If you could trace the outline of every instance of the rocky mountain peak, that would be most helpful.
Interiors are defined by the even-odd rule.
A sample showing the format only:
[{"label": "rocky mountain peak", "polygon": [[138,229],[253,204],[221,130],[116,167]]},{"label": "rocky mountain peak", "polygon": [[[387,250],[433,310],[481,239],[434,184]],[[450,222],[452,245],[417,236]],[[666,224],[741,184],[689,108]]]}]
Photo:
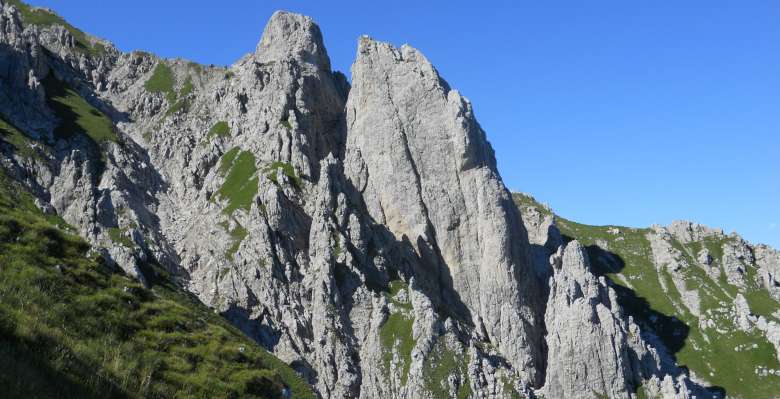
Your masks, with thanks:
[{"label": "rocky mountain peak", "polygon": [[264,30],[262,38],[255,51],[255,58],[260,62],[264,63],[287,60],[292,58],[302,62],[314,65],[323,70],[330,70],[330,61],[323,43],[322,35],[319,28],[310,17],[285,11],[276,11],[271,17]]},{"label": "rocky mountain peak", "polygon": [[[780,298],[780,254],[767,248],[751,249],[740,241],[697,243],[717,233],[686,221],[653,230],[611,227],[588,240],[588,226],[573,224],[527,197],[520,213],[497,171],[494,153],[467,99],[447,83],[423,53],[408,45],[398,47],[364,36],[359,39],[350,88],[342,74],[332,72],[319,27],[308,17],[280,10],[272,15],[255,50],[228,69],[162,59],[146,53],[124,54],[60,21],[37,25],[0,0],[0,136],[3,171],[34,193],[39,207],[58,214],[81,233],[108,263],[143,281],[150,263],[166,269],[177,282],[303,376],[323,398],[534,397],[534,390],[549,397],[637,397],[640,387],[655,397],[704,397],[649,326],[662,314],[626,313],[623,303],[629,289],[646,287],[637,266],[643,253],[652,270],[672,270],[675,281],[695,265],[670,240],[690,242],[715,282],[721,266],[757,313],[765,310],[748,289],[758,281],[775,298]],[[662,288],[688,294],[680,307],[697,302],[682,285],[659,279]],[[56,132],[56,146],[45,143],[30,133],[36,129]],[[604,275],[606,261],[620,265],[629,279]],[[624,262],[607,252],[623,250]],[[747,269],[755,261],[760,273]]]}]

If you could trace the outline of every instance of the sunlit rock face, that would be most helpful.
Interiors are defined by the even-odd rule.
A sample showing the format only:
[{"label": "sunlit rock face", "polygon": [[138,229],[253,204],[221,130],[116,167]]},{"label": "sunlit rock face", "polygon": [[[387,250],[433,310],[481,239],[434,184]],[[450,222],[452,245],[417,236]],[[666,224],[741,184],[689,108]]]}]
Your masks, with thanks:
[{"label": "sunlit rock face", "polygon": [[[530,397],[634,397],[638,388],[670,398],[704,393],[675,362],[652,332],[626,316],[609,281],[595,276],[585,247],[562,236],[549,209],[517,208],[497,171],[494,153],[475,117],[470,102],[447,84],[420,51],[360,37],[350,83],[331,67],[319,27],[309,17],[281,11],[272,15],[255,50],[227,68],[163,59],[144,52],[122,53],[108,43],[60,25],[24,25],[17,8],[0,0],[0,117],[28,134],[34,154],[3,144],[2,168],[36,194],[39,207],[62,216],[113,265],[145,283],[157,279],[144,265],[157,264],[175,280],[305,377],[323,398]],[[735,244],[725,250],[725,274],[736,284],[751,284],[739,274],[751,261],[762,265],[761,283],[776,296],[777,256],[772,250]],[[676,235],[687,242],[723,235],[696,225],[679,224],[655,233],[654,260],[679,259],[664,237]],[[771,321],[739,308],[745,326],[777,335]],[[712,267],[714,255],[702,252],[703,267]],[[687,303],[693,310],[698,300],[690,293]]]}]

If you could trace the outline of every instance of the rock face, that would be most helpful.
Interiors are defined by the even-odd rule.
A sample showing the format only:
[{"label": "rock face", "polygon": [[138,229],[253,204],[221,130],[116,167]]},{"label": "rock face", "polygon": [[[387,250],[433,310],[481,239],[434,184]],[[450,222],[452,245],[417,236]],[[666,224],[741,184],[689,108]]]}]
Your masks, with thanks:
[{"label": "rock face", "polygon": [[423,55],[409,46],[398,48],[362,36],[358,46],[358,56],[352,69],[353,83],[347,105],[347,150],[344,164],[350,181],[362,195],[369,216],[388,230],[395,240],[404,242],[416,260],[409,266],[422,290],[432,293],[431,298],[436,304],[445,306],[472,323],[522,372],[525,379],[536,382],[535,371],[541,363],[539,350],[540,332],[535,317],[535,299],[539,297],[528,253],[526,234],[508,192],[497,173],[493,153],[482,130],[474,119],[470,103],[456,91],[450,89]]},{"label": "rock face", "polygon": [[[550,210],[519,212],[497,171],[494,154],[467,100],[449,86],[420,52],[406,45],[399,48],[364,37],[359,40],[351,87],[343,75],[332,71],[319,28],[309,17],[279,11],[271,17],[255,50],[228,68],[207,67],[180,60],[164,60],[143,52],[125,53],[64,23],[37,25],[24,21],[20,3],[0,2],[0,118],[26,134],[2,137],[2,171],[36,192],[39,207],[64,218],[101,253],[106,262],[149,284],[161,278],[159,268],[305,377],[323,398],[533,397],[537,395],[633,397],[640,383],[649,393],[671,397],[706,394],[675,363],[659,341],[624,315],[609,284],[592,274],[584,247],[574,242],[565,246]],[[777,255],[768,249],[752,254],[738,244],[721,261],[734,277],[744,262],[765,262],[763,283],[776,293]],[[712,232],[683,225],[672,233],[695,239]],[[679,260],[673,250],[659,242],[652,254]]]},{"label": "rock face", "polygon": [[551,261],[554,274],[550,280],[550,293],[545,321],[548,331],[548,372],[546,376],[545,391],[549,397],[629,397],[635,383],[632,361],[628,343],[629,331],[615,299],[615,293],[607,287],[604,280],[599,281],[590,271],[590,265],[585,250],[579,242],[573,240],[551,257]]}]

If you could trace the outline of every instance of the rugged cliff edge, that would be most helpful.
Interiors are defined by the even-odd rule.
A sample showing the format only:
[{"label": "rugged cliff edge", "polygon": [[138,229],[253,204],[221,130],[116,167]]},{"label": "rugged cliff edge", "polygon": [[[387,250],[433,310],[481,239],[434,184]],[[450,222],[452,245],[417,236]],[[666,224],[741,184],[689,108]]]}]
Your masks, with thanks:
[{"label": "rugged cliff edge", "polygon": [[[3,125],[3,170],[34,193],[38,208],[66,219],[112,265],[147,285],[146,264],[164,268],[184,287],[302,375],[323,398],[519,397],[634,397],[645,394],[663,397],[719,397],[705,376],[692,379],[655,332],[627,315],[611,281],[595,276],[586,248],[561,236],[552,215],[541,210],[521,214],[499,176],[492,149],[474,116],[469,102],[449,86],[420,52],[406,45],[399,48],[365,37],[359,39],[351,86],[342,74],[332,71],[319,27],[308,17],[281,11],[272,15],[254,52],[227,68],[207,67],[182,60],[164,60],[143,52],[123,53],[67,24],[50,11],[33,9],[17,1],[0,1],[0,115]],[[776,296],[777,254],[768,249],[755,251],[756,262],[764,262],[766,290]],[[737,263],[724,263],[730,283],[739,284]],[[746,325],[772,325],[746,311]],[[661,244],[653,246],[653,255],[664,256],[670,251]],[[733,257],[746,256],[735,247]]]}]

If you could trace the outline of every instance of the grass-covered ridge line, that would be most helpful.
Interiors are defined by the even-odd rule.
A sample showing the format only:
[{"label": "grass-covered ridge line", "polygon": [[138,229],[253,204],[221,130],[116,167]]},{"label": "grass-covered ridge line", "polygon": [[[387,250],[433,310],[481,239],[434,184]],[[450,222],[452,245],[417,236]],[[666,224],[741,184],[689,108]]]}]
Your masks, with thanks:
[{"label": "grass-covered ridge line", "polygon": [[289,387],[293,397],[313,397],[312,392],[292,370],[239,332],[226,321],[164,279],[164,273],[158,270],[151,289],[146,289],[133,279],[112,271],[97,257],[88,255],[89,247],[83,240],[57,227],[33,205],[32,198],[0,174],[0,298],[0,382],[3,397],[76,397],[83,398],[130,397],[281,397],[283,388]]},{"label": "grass-covered ridge line", "polygon": [[55,25],[61,25],[74,37],[77,50],[94,56],[102,55],[106,49],[100,42],[92,42],[84,32],[70,24],[58,15],[46,9],[31,6],[19,0],[7,0],[7,2],[15,6],[19,11],[24,23],[44,27]]},{"label": "grass-covered ridge line", "polygon": [[[742,290],[727,283],[724,276],[715,282],[697,263],[696,258],[701,248],[707,248],[713,258],[713,266],[722,269],[723,247],[732,237],[707,237],[703,241],[683,244],[672,238],[670,243],[690,266],[683,269],[675,276],[664,267],[658,270],[654,264],[650,242],[646,236],[653,230],[618,226],[593,226],[581,224],[556,216],[556,223],[565,238],[576,239],[586,246],[595,273],[604,275],[614,283],[620,304],[636,321],[654,331],[675,356],[678,364],[685,366],[712,385],[722,387],[730,397],[755,398],[773,398],[780,389],[780,376],[758,377],[755,369],[760,366],[775,370],[780,369],[773,346],[758,332],[743,332],[736,328],[730,310],[733,306],[733,298],[741,291],[748,300],[752,312],[769,318],[780,306],[767,292],[754,281],[755,265],[747,266],[748,285]],[[710,318],[716,323],[714,328],[702,327],[698,318],[689,311],[682,299],[682,295],[674,283],[675,279],[681,280],[685,290],[696,290],[699,294],[702,317]],[[520,207],[532,206],[542,211],[543,206],[528,196],[513,194],[515,201]]]},{"label": "grass-covered ridge line", "polygon": [[227,206],[223,209],[224,213],[230,215],[238,209],[250,210],[252,202],[257,194],[259,179],[256,175],[257,170],[255,157],[250,151],[242,151],[239,147],[235,147],[223,155],[220,162],[219,172],[225,177],[224,181],[217,193],[219,198],[227,200]]}]

